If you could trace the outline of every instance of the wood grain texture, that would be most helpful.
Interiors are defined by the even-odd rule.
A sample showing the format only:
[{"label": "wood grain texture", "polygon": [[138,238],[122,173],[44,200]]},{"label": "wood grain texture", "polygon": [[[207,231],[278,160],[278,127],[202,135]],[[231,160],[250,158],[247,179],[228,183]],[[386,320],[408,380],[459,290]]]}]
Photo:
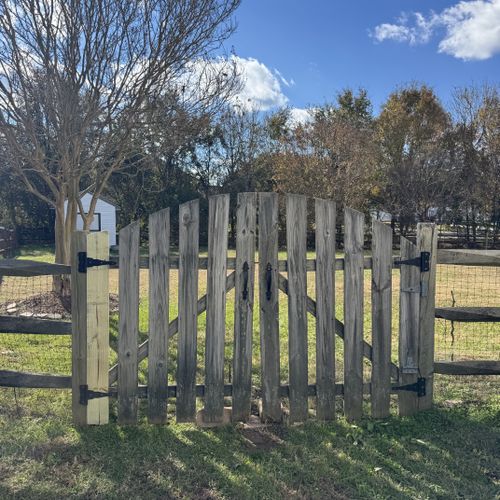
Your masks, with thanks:
[{"label": "wood grain texture", "polygon": [[306,306],[307,290],[306,257],[306,239],[307,197],[299,195],[289,194],[286,197],[286,220],[288,275],[288,319],[289,341],[289,381],[290,389],[289,406],[291,423],[305,421],[308,415],[308,396],[307,392],[308,378],[307,313]]},{"label": "wood grain texture", "polygon": [[137,344],[138,340],[139,278],[139,249],[140,227],[138,222],[134,222],[120,231],[119,236],[120,245],[119,264],[119,292],[120,302],[118,348],[118,424],[125,425],[137,423],[137,394],[138,372]]},{"label": "wood grain texture", "polygon": [[345,416],[348,421],[358,420],[362,415],[363,371],[363,306],[364,276],[363,254],[364,232],[364,214],[346,207],[344,214],[345,232],[344,300],[344,410]]},{"label": "wood grain texture", "polygon": [[90,267],[85,274],[78,271],[78,252],[86,252],[88,257],[107,260],[109,248],[107,233],[103,232],[90,233],[82,231],[73,232],[71,249],[72,255],[72,323],[73,327],[72,340],[72,400],[73,420],[76,425],[97,425],[109,423],[109,398],[101,398],[89,401],[87,405],[80,405],[80,385],[88,385],[89,390],[107,392],[108,386],[107,372],[109,360],[109,271],[107,266]]},{"label": "wood grain texture", "polygon": [[11,259],[0,259],[0,275],[5,276],[14,276],[27,277],[47,275],[62,275],[71,273],[71,266],[65,265],[27,260]]},{"label": "wood grain texture", "polygon": [[209,198],[208,239],[207,301],[205,360],[205,378],[206,394],[204,400],[203,420],[208,423],[222,422],[224,409],[224,352],[225,332],[226,298],[225,285],[227,270],[227,245],[228,239],[229,195],[217,195]]},{"label": "wood grain texture", "polygon": [[437,252],[437,263],[440,264],[460,265],[471,266],[500,266],[500,250],[466,250],[458,249],[456,250],[440,249]]},{"label": "wood grain texture", "polygon": [[177,387],[176,416],[177,422],[194,422],[196,415],[196,394],[195,390],[196,378],[197,332],[198,266],[199,240],[199,200],[194,200],[179,206],[179,266],[178,323],[179,331],[178,344]]},{"label": "wood grain texture", "polygon": [[153,424],[163,424],[167,422],[168,378],[167,364],[168,354],[169,302],[169,267],[170,223],[170,212],[168,208],[150,215],[149,220],[149,257],[150,261],[149,276],[149,328],[148,383],[148,421]]},{"label": "wood grain texture", "polygon": [[334,202],[320,199],[315,199],[316,232],[315,236],[316,252],[316,373],[317,399],[317,418],[321,420],[333,420],[335,416],[335,251],[336,207]]},{"label": "wood grain texture", "polygon": [[426,379],[426,395],[417,399],[418,410],[422,410],[431,409],[433,402],[434,360],[434,342],[435,310],[436,280],[437,254],[437,247],[438,233],[436,225],[431,223],[419,223],[417,226],[417,250],[419,254],[422,252],[431,252],[429,271],[420,273],[421,289],[426,291],[420,295],[419,316],[418,351],[418,363],[419,375]]},{"label": "wood grain texture", "polygon": [[[261,417],[263,421],[279,422],[282,418],[281,404],[279,397],[280,375],[279,326],[278,269],[278,195],[274,193],[259,193],[259,210],[258,223],[259,239],[258,243],[259,255],[259,293],[260,315],[260,328],[262,387],[262,410]],[[267,289],[269,277],[269,291]]]},{"label": "wood grain texture", "polygon": [[466,361],[440,362],[434,362],[434,373],[453,375],[500,375],[500,361],[487,360],[476,361],[472,360]]},{"label": "wood grain texture", "polygon": [[239,193],[236,214],[237,219],[236,238],[236,267],[235,300],[234,331],[233,381],[232,417],[233,421],[246,421],[250,414],[251,402],[253,317],[254,295],[255,253],[256,239],[256,219],[257,197],[256,193]]},{"label": "wood grain texture", "polygon": [[72,335],[72,324],[68,321],[50,320],[34,318],[9,316],[0,316],[0,333],[34,334],[63,335]]},{"label": "wood grain texture", "polygon": [[[452,321],[465,322],[500,322],[500,307],[446,307],[444,308],[435,308],[435,317]],[[0,319],[0,326],[1,324],[1,317]]]},{"label": "wood grain texture", "polygon": [[[418,375],[418,346],[419,324],[420,282],[420,270],[417,266],[409,265],[402,265],[400,275],[400,306],[399,341],[400,384],[404,385],[416,382]],[[399,415],[412,415],[417,409],[417,396],[415,392],[401,391],[399,395]],[[401,260],[414,259],[419,254],[415,245],[405,238],[401,237],[400,247]]]},{"label": "wood grain texture", "polygon": [[72,389],[72,377],[61,375],[40,374],[5,370],[0,370],[0,387],[7,387],[38,388],[63,389]]},{"label": "wood grain texture", "polygon": [[373,219],[372,224],[372,256],[373,262],[371,292],[372,302],[372,343],[373,353],[371,386],[372,390],[371,397],[371,409],[373,418],[384,418],[390,415],[391,367],[392,292],[392,231],[391,227]]}]

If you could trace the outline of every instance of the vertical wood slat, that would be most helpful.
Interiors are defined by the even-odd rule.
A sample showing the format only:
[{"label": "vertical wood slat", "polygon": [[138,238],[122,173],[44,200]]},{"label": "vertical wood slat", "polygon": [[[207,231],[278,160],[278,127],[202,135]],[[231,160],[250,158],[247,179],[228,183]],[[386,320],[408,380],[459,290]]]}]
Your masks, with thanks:
[{"label": "vertical wood slat", "polygon": [[108,392],[108,378],[107,373],[109,361],[109,271],[108,266],[101,266],[88,268],[86,273],[80,273],[78,269],[78,252],[86,252],[88,257],[105,260],[109,259],[108,233],[104,232],[89,233],[84,231],[77,231],[72,234],[71,248],[72,254],[72,334],[72,399],[73,421],[76,425],[98,425],[107,424],[109,419],[109,397],[89,400],[87,405],[80,404],[80,385],[88,385],[89,390],[104,392]]},{"label": "vertical wood slat", "polygon": [[256,193],[239,193],[236,214],[237,219],[236,242],[235,308],[234,323],[234,345],[233,368],[232,417],[233,421],[246,421],[250,415],[251,403],[252,348],[254,291],[256,220]]},{"label": "vertical wood slat", "polygon": [[170,212],[168,208],[150,215],[149,220],[149,339],[148,362],[148,418],[150,423],[157,424],[167,423],[168,380],[167,362],[168,348],[169,302],[169,267],[170,223]]},{"label": "vertical wood slat", "polygon": [[344,410],[346,419],[350,421],[357,420],[362,416],[363,370],[363,303],[364,281],[364,257],[363,253],[364,233],[364,214],[346,207],[344,214],[345,233],[344,296]]},{"label": "vertical wood slat", "polygon": [[278,284],[278,195],[274,193],[259,193],[258,238],[259,262],[259,288],[260,322],[261,364],[262,378],[262,403],[261,420],[266,421],[279,422],[282,418],[281,404],[279,397],[280,375],[279,333]]},{"label": "vertical wood slat", "polygon": [[372,341],[373,353],[371,387],[371,409],[373,418],[383,418],[389,416],[390,410],[391,376],[390,372],[391,358],[392,298],[392,231],[391,227],[379,221],[373,220],[372,225],[372,282],[371,286],[372,306]]},{"label": "vertical wood slat", "polygon": [[[404,385],[417,382],[418,374],[418,345],[419,323],[420,281],[420,269],[416,266],[402,264],[400,274],[400,309],[399,342],[400,384]],[[416,392],[399,391],[398,395],[400,415],[412,415],[418,407]],[[401,236],[400,250],[401,260],[415,259],[419,254],[416,245]]]},{"label": "vertical wood slat", "polygon": [[418,364],[420,376],[426,378],[426,395],[418,399],[418,410],[431,409],[433,402],[434,342],[435,308],[436,276],[437,252],[437,242],[438,236],[435,224],[427,223],[419,223],[417,227],[417,246],[418,252],[430,252],[431,254],[429,271],[421,274],[421,285],[424,292],[420,298],[419,317],[419,357]]},{"label": "vertical wood slat", "polygon": [[227,269],[227,255],[229,204],[229,194],[209,197],[208,242],[207,290],[206,336],[205,359],[205,392],[203,416],[204,421],[208,423],[221,422],[224,414],[224,349],[226,305],[226,293],[225,289]]},{"label": "vertical wood slat", "polygon": [[288,318],[289,340],[289,390],[290,422],[306,421],[308,414],[308,370],[307,319],[306,301],[307,297],[306,242],[307,199],[305,196],[288,194],[286,199],[287,260],[288,278]]},{"label": "vertical wood slat", "polygon": [[321,420],[333,420],[335,416],[335,252],[336,206],[334,202],[326,200],[316,199],[315,204],[316,236],[316,271],[315,275],[316,281],[316,379],[317,401],[317,418]]},{"label": "vertical wood slat", "polygon": [[176,422],[193,422],[196,418],[196,368],[197,346],[197,324],[198,276],[199,232],[199,200],[195,200],[182,204],[179,208],[179,267],[178,322],[179,326],[178,339],[177,385],[176,402]]},{"label": "vertical wood slat", "polygon": [[119,321],[118,352],[118,424],[135,424],[137,420],[137,405],[138,365],[137,357],[138,335],[139,280],[139,246],[140,228],[138,222],[134,222],[120,231],[119,236],[119,296],[120,300]]}]

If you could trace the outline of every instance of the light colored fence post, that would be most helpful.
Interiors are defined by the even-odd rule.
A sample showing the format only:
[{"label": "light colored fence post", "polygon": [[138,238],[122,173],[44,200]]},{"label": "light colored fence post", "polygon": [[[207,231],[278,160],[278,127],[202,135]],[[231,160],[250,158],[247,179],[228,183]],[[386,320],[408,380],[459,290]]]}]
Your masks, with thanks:
[{"label": "light colored fence post", "polygon": [[423,410],[431,408],[433,401],[434,348],[435,301],[436,285],[437,241],[437,230],[435,224],[429,223],[420,223],[417,227],[417,246],[419,252],[430,252],[429,267],[429,271],[421,273],[421,291],[419,314],[419,357],[418,364],[420,377],[426,378],[426,394],[418,399],[418,409]]},{"label": "light colored fence post", "polygon": [[94,232],[76,231],[72,236],[71,288],[72,294],[72,402],[73,422],[77,425],[97,425],[109,423],[109,397],[103,397],[88,399],[89,391],[93,393],[108,393],[109,344],[109,272],[107,264],[93,267],[85,267],[86,257],[108,261],[109,255],[108,233],[104,232]]}]

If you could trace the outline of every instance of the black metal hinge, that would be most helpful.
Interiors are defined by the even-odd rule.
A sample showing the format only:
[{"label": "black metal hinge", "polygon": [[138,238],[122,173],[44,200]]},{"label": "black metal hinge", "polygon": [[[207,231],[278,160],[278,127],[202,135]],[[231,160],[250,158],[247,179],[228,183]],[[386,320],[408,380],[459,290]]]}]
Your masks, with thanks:
[{"label": "black metal hinge", "polygon": [[88,385],[80,385],[80,396],[79,401],[81,405],[88,406],[88,400],[112,396],[110,392],[104,392],[89,390]]},{"label": "black metal hinge", "polygon": [[411,265],[419,267],[421,272],[428,272],[430,269],[430,252],[421,252],[419,257],[411,259],[395,261],[395,265]]},{"label": "black metal hinge", "polygon": [[416,392],[418,397],[422,397],[426,396],[426,379],[420,376],[415,383],[399,386],[392,387],[392,391],[403,391]]},{"label": "black metal hinge", "polygon": [[86,273],[88,268],[93,267],[108,265],[114,265],[117,263],[114,261],[109,261],[88,257],[86,252],[78,252],[78,271],[81,273]]}]

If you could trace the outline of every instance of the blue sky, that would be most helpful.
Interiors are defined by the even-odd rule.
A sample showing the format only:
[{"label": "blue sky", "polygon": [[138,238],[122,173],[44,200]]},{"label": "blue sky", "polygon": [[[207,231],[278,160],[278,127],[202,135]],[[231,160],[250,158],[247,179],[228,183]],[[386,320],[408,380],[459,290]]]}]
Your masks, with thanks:
[{"label": "blue sky", "polygon": [[285,103],[293,108],[302,108],[327,101],[332,101],[339,90],[346,87],[357,88],[361,86],[367,89],[377,111],[390,92],[399,85],[413,81],[424,82],[432,86],[445,104],[449,101],[453,87],[475,83],[500,81],[500,0],[433,1],[399,0],[337,2],[333,0],[244,0],[236,15],[238,28],[227,44],[228,48],[233,47],[248,78],[247,91],[255,103],[263,92],[263,110]]}]

